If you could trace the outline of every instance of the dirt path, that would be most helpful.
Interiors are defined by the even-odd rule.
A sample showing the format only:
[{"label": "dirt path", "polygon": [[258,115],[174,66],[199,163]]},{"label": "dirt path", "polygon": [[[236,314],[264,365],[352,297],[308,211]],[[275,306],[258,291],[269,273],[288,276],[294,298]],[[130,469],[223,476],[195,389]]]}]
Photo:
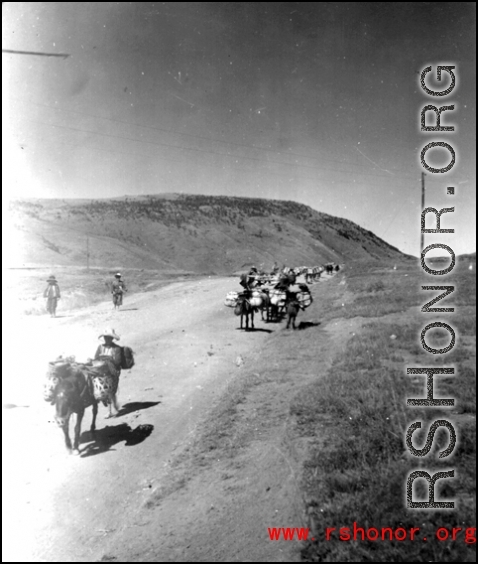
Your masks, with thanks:
[{"label": "dirt path", "polygon": [[[11,327],[6,348],[10,359],[4,369],[4,403],[30,406],[4,410],[4,560],[19,561],[289,561],[298,559],[295,542],[270,542],[266,527],[307,526],[298,487],[301,440],[294,436],[290,402],[299,389],[326,368],[332,357],[330,334],[312,318],[321,311],[318,301],[307,312],[311,325],[306,331],[285,331],[282,325],[256,322],[256,332],[237,331],[239,319],[222,304],[226,292],[235,286],[234,278],[214,279],[173,284],[151,293],[127,296],[123,311],[113,313],[108,302],[56,320],[39,316],[22,319]],[[102,420],[106,410],[101,408],[96,441],[87,432],[91,415],[85,416],[80,457],[66,456],[60,431],[51,422],[53,408],[40,400],[43,375],[37,369],[59,353],[76,355],[80,362],[93,354],[101,329],[112,325],[136,352],[136,366],[121,375],[119,399],[123,406],[121,418]],[[134,431],[142,424],[155,427],[148,437]],[[315,297],[328,285],[316,284]],[[213,408],[215,425],[205,417]]]}]

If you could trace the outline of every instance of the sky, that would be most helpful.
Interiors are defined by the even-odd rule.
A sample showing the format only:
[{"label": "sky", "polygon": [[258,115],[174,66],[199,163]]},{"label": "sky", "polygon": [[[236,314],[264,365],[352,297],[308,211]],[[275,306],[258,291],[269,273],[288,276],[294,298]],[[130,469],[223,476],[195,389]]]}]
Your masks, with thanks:
[{"label": "sky", "polygon": [[[24,197],[49,198],[102,198],[167,193],[226,195],[294,200],[322,212],[352,220],[403,251],[418,256],[420,249],[421,173],[425,172],[426,206],[456,208],[453,214],[442,215],[442,228],[454,228],[456,233],[426,235],[425,244],[447,243],[457,254],[475,252],[476,215],[475,126],[475,2],[227,2],[2,2],[2,182],[4,199]],[[443,141],[454,147],[457,162],[447,174],[428,173],[420,163],[420,152],[427,143]],[[428,104],[455,106],[442,114],[442,125],[455,126],[454,132],[420,132],[420,110]],[[425,83],[440,91],[450,84],[446,72],[440,83],[433,76],[437,65],[455,65],[456,87],[445,97],[431,97],[420,87],[420,74],[428,65],[433,67]],[[450,161],[446,149],[428,150],[427,163],[439,169]],[[65,57],[12,53],[5,50],[70,55]],[[454,196],[446,194],[448,185],[456,187]]]}]

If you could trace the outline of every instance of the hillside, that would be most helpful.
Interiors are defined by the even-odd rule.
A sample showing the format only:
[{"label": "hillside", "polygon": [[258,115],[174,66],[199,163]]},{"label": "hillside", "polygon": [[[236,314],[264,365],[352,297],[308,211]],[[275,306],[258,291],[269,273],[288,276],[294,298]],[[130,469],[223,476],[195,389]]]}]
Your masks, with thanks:
[{"label": "hillside", "polygon": [[343,262],[359,259],[397,259],[404,256],[397,249],[351,221],[318,212],[307,206],[293,202],[261,199],[168,194],[168,195],[89,200],[18,200],[10,203],[9,218],[12,223],[12,234],[10,238],[8,266],[77,266],[86,264],[88,248],[90,267],[161,269],[168,272],[231,273],[251,264],[262,265],[268,271],[275,261],[280,265],[317,265],[328,261]]}]

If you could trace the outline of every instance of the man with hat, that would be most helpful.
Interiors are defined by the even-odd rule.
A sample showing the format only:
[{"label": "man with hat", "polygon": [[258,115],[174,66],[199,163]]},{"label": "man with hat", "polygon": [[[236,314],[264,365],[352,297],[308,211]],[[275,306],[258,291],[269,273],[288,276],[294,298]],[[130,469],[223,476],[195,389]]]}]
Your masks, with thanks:
[{"label": "man with hat", "polygon": [[102,334],[98,337],[103,339],[103,343],[99,345],[95,353],[94,360],[107,360],[113,363],[118,377],[121,369],[121,362],[122,358],[121,347],[113,341],[120,341],[120,337],[112,327],[104,330]]},{"label": "man with hat", "polygon": [[[113,379],[113,389],[112,391],[115,398],[113,404],[118,413],[119,408],[116,399],[116,394],[118,389],[119,379],[121,371],[122,353],[122,347],[113,342],[120,340],[120,337],[113,328],[106,328],[98,338],[103,339],[103,343],[98,346],[93,359],[97,361],[102,361],[107,364],[109,372]],[[109,407],[110,407],[109,414],[105,417],[108,418],[113,417],[112,410],[112,405],[110,402]]]},{"label": "man with hat", "polygon": [[127,291],[124,281],[121,278],[122,276],[120,272],[115,273],[115,279],[112,284],[111,289],[113,300],[114,309],[116,309],[123,305],[123,293]]},{"label": "man with hat", "polygon": [[257,267],[253,266],[250,269],[248,274],[244,273],[240,275],[240,285],[244,288],[247,293],[255,286],[256,278],[258,275]]},{"label": "man with hat", "polygon": [[47,310],[51,317],[55,317],[58,301],[61,298],[59,285],[54,275],[50,275],[47,281],[48,285],[43,294],[43,297],[47,299]]}]

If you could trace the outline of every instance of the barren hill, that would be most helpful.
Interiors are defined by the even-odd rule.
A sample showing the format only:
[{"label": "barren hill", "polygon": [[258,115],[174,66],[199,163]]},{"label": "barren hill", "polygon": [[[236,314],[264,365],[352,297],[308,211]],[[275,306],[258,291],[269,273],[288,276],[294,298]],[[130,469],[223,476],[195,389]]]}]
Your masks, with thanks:
[{"label": "barren hill", "polygon": [[275,261],[280,265],[317,265],[328,261],[343,262],[359,259],[398,259],[404,255],[397,249],[351,221],[318,212],[305,205],[290,201],[214,196],[168,194],[164,195],[90,200],[18,200],[11,203],[9,216],[13,224],[12,228],[10,264],[17,266],[74,266],[85,265],[88,251],[91,267],[147,268],[175,272],[214,273],[231,273],[252,264],[261,265],[268,271]]}]

